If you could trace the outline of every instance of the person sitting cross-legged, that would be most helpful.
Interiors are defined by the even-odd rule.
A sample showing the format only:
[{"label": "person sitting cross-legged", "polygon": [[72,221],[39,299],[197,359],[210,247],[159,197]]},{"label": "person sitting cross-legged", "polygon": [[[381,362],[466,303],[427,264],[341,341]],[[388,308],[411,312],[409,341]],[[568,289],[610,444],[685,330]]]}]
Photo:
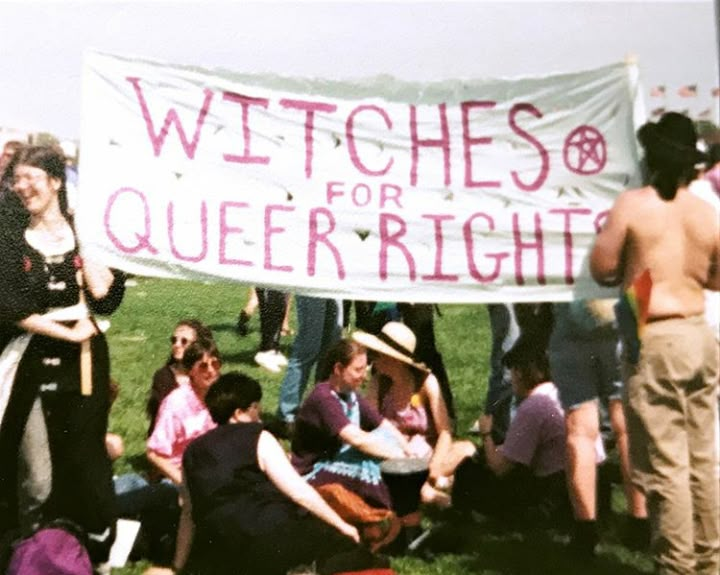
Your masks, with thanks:
[{"label": "person sitting cross-legged", "polygon": [[[544,347],[533,338],[521,336],[502,361],[510,369],[512,386],[519,404],[502,445],[496,445],[491,436],[492,418],[486,415],[480,418],[480,433],[483,438],[483,446],[456,468],[452,493],[453,506],[462,511],[473,510],[507,524],[527,528],[538,525],[566,528],[570,521],[570,508],[565,479],[565,418],[557,397],[557,390],[549,378],[548,362]],[[448,475],[453,469],[441,470]]]},{"label": "person sitting cross-legged", "polygon": [[439,381],[427,367],[416,360],[416,336],[408,326],[400,322],[387,322],[377,336],[359,331],[353,334],[353,339],[367,348],[372,357],[373,377],[368,385],[367,399],[382,415],[396,427],[408,442],[411,455],[428,461],[429,469],[428,481],[421,488],[422,501],[442,507],[450,506],[450,498],[445,491],[451,482],[446,475],[438,472],[438,468],[453,469],[468,454],[468,447],[474,451],[470,442],[457,442],[452,439],[452,425]]},{"label": "person sitting cross-legged", "polygon": [[184,478],[196,527],[196,540],[188,570],[192,573],[238,573],[238,565],[243,565],[255,575],[283,575],[291,569],[314,562],[320,575],[371,568],[385,563],[359,544],[360,537],[357,529],[343,520],[295,470],[275,437],[264,429],[260,419],[262,390],[258,381],[238,372],[222,375],[207,394],[206,404],[218,427],[192,442],[183,455]]}]

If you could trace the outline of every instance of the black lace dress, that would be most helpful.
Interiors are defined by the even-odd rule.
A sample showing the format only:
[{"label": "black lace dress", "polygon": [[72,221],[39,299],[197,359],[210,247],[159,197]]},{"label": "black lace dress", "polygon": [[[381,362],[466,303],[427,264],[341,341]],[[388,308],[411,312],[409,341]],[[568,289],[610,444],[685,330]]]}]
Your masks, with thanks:
[{"label": "black lace dress", "polygon": [[[88,313],[109,314],[119,306],[124,292],[124,276],[113,271],[114,281],[105,299],[97,300],[79,284],[83,264],[73,238],[55,246],[44,245],[30,234],[4,230],[0,235],[0,327],[3,335],[0,359],[0,532],[24,523],[27,527],[59,517],[71,519],[90,533],[101,560],[112,541],[114,525],[112,471],[104,442],[108,422],[110,365],[106,338],[100,333],[90,340],[92,390],[88,396],[81,393],[81,345],[24,331],[17,327],[18,322],[34,314],[48,314],[69,326]],[[82,291],[86,302],[85,308],[80,304]]]}]

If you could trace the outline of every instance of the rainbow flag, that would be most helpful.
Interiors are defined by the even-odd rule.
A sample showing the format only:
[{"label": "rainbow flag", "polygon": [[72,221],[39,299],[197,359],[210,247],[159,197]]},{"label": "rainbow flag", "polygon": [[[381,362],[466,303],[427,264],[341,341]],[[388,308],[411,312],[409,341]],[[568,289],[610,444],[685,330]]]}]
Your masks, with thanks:
[{"label": "rainbow flag", "polygon": [[638,363],[642,333],[649,314],[649,306],[653,283],[649,270],[645,269],[622,294],[617,304],[616,313],[619,329],[623,339],[626,358],[633,363]]},{"label": "rainbow flag", "polygon": [[649,310],[650,298],[653,284],[649,270],[646,269],[642,274],[635,279],[629,288],[625,291],[624,296],[627,298],[637,322],[638,335],[641,336],[649,314]]}]

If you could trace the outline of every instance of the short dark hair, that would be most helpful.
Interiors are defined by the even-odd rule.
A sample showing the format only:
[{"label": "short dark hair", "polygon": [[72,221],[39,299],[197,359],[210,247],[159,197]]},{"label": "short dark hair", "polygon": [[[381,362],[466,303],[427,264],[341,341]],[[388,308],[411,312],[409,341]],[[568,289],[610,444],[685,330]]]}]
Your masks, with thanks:
[{"label": "short dark hair", "polygon": [[503,355],[503,364],[509,369],[514,368],[521,372],[522,379],[527,386],[531,388],[541,383],[550,379],[550,368],[546,350],[542,338],[530,337],[522,334],[508,352]]},{"label": "short dark hair", "polygon": [[262,399],[262,388],[258,381],[240,372],[234,371],[223,375],[209,389],[205,398],[205,403],[214,422],[220,425],[227,424],[236,409],[246,411],[253,403],[258,402]]},{"label": "short dark hair", "polygon": [[220,359],[219,351],[216,344],[213,340],[198,339],[187,346],[184,352],[182,360],[182,365],[186,370],[190,370],[196,362],[200,360],[206,354]]}]

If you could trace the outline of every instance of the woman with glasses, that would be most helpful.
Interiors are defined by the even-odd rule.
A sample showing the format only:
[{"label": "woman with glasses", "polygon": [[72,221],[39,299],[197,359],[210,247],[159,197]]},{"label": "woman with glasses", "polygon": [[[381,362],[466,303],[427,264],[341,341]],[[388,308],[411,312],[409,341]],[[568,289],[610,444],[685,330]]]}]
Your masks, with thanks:
[{"label": "woman with glasses", "polygon": [[221,362],[216,344],[211,340],[198,340],[187,346],[184,351],[182,364],[188,375],[188,385],[181,385],[167,395],[160,405],[154,429],[147,441],[147,457],[156,469],[178,486],[182,483],[181,470],[182,454],[192,439],[215,427],[204,403],[205,395],[220,374]]},{"label": "woman with glasses", "polygon": [[147,436],[152,435],[160,405],[165,397],[178,386],[189,382],[187,371],[182,364],[182,360],[185,349],[192,343],[199,339],[213,341],[213,335],[210,329],[197,319],[185,319],[177,323],[170,339],[171,348],[170,355],[164,366],[157,370],[153,376],[152,386],[148,399],[146,409],[150,422]]},{"label": "woman with glasses", "polygon": [[[216,427],[205,404],[205,396],[220,375],[221,363],[219,352],[213,340],[199,339],[187,346],[183,353],[182,364],[187,372],[189,380],[188,385],[180,385],[166,396],[160,405],[154,430],[147,441],[146,455],[152,466],[180,490],[183,481],[182,472],[182,458],[185,450],[191,441]],[[180,567],[186,562],[186,554],[189,549],[188,541],[192,538],[192,523],[188,506],[182,505],[183,496],[181,492],[181,513],[177,536],[174,565]]]},{"label": "woman with glasses", "polygon": [[110,400],[110,369],[107,342],[92,314],[110,314],[120,305],[124,292],[124,276],[81,252],[67,203],[65,160],[62,151],[51,146],[24,146],[18,150],[3,174],[10,179],[18,209],[0,222],[0,324],[3,344],[0,359],[0,537],[4,529],[19,526],[25,532],[56,518],[71,519],[90,534],[89,554],[95,562],[106,561],[113,540],[114,524],[112,468],[105,446]]}]

